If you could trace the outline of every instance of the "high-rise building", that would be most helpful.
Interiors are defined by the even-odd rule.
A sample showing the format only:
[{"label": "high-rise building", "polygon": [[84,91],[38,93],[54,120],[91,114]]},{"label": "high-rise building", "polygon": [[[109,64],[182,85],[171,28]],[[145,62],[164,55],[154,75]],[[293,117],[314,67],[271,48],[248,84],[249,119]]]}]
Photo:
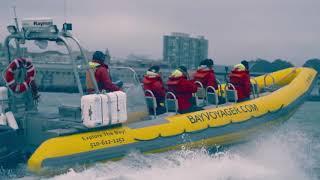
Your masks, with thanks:
[{"label": "high-rise building", "polygon": [[189,69],[193,69],[197,67],[199,65],[200,61],[206,59],[208,56],[208,40],[205,39],[204,36],[195,37],[191,37],[189,34],[183,33],[173,33],[170,35],[165,35],[163,41],[163,59],[170,64],[172,68],[174,68],[181,65],[185,66]]}]

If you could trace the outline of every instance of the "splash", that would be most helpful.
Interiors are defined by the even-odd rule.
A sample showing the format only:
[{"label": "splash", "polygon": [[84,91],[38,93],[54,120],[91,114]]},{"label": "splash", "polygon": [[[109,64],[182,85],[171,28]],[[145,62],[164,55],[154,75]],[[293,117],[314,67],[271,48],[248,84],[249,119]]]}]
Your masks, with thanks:
[{"label": "splash", "polygon": [[317,161],[313,159],[317,146],[319,149],[319,144],[316,146],[312,146],[313,140],[306,134],[299,131],[291,126],[286,126],[277,130],[271,134],[263,134],[251,142],[233,146],[222,151],[210,153],[205,148],[189,150],[187,149],[159,154],[146,155],[136,152],[131,153],[122,160],[117,162],[100,163],[83,171],[78,172],[71,168],[67,173],[53,177],[52,180],[82,179],[115,180],[131,180],[150,179],[154,180],[171,179],[179,179],[190,180],[194,179],[241,180],[288,179],[296,180],[305,179],[317,179],[314,168]]}]

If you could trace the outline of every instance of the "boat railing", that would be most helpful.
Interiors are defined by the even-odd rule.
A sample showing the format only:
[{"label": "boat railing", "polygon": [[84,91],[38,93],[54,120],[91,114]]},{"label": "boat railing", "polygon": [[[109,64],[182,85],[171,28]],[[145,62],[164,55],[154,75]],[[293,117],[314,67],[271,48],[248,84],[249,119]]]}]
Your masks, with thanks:
[{"label": "boat railing", "polygon": [[117,66],[111,66],[110,69],[113,70],[113,69],[120,70],[127,70],[131,72],[132,73],[132,77],[134,84],[140,84],[140,81],[138,76],[136,72],[133,68],[130,67],[120,66],[115,67]]},{"label": "boat railing", "polygon": [[211,104],[215,104],[216,106],[217,107],[218,107],[219,101],[218,93],[217,92],[214,87],[210,86],[209,85],[206,89],[206,103],[207,105]]},{"label": "boat railing", "polygon": [[232,83],[227,83],[225,87],[225,94],[226,92],[225,97],[226,103],[231,102],[237,103],[238,99],[237,91],[235,87]]},{"label": "boat railing", "polygon": [[[167,92],[165,98],[165,103],[166,111],[167,113],[173,110],[174,110],[174,111],[177,115],[178,111],[178,101],[175,94],[172,92]],[[171,96],[171,98],[168,97]]]},{"label": "boat railing", "polygon": [[[275,79],[270,73],[266,73],[268,74],[265,74],[264,79],[264,89],[267,90],[273,91],[273,90],[275,86]],[[268,77],[270,77],[272,81],[270,85],[268,85],[267,80]]]},{"label": "boat railing", "polygon": [[253,78],[251,78],[250,81],[252,94],[253,96],[253,98],[258,98],[259,96],[259,86],[257,80]]},{"label": "boat railing", "polygon": [[[148,108],[152,108],[153,109],[154,117],[155,119],[157,116],[156,110],[157,106],[157,102],[154,94],[151,90],[145,90],[145,95],[146,101]],[[148,94],[150,95],[152,96],[148,96]]]},{"label": "boat railing", "polygon": [[[206,94],[205,89],[203,85],[200,81],[196,81],[194,82],[197,86],[198,84],[198,89],[196,93],[194,93],[194,96],[196,101],[196,105],[198,106],[205,105],[206,101],[205,98],[206,100]],[[202,104],[200,104],[200,99],[202,99]]]},{"label": "boat railing", "polygon": [[223,94],[223,90],[222,85],[220,80],[216,79],[216,81],[218,85],[219,93],[221,94],[219,94],[222,98]]},{"label": "boat railing", "polygon": [[[71,46],[67,39],[70,39],[74,41],[77,45],[86,64],[87,64],[86,68],[90,73],[90,77],[93,83],[95,90],[96,93],[99,93],[99,91],[97,83],[92,70],[88,67],[87,67],[89,62],[86,56],[85,55],[84,50],[78,40],[74,37],[69,32],[65,31],[59,31],[56,26],[57,25],[52,25],[50,29],[52,29],[55,31],[35,32],[37,31],[34,32],[30,30],[23,29],[12,33],[8,36],[7,36],[5,40],[5,44],[7,51],[8,62],[10,63],[12,59],[10,42],[14,39],[16,43],[16,44],[18,48],[19,43],[24,43],[27,41],[32,41],[32,40],[36,41],[40,40],[60,42],[67,49],[69,58],[72,63],[72,67],[75,79],[79,92],[81,96],[84,95],[83,89],[81,83],[77,65],[74,57],[73,56],[73,51]],[[18,50],[17,49],[18,57],[20,51]]]}]

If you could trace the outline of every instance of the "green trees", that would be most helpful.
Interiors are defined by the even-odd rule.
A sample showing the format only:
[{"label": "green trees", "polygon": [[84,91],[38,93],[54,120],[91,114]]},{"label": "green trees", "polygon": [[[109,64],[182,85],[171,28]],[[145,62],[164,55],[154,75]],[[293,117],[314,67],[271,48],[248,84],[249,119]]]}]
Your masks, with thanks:
[{"label": "green trees", "polygon": [[320,70],[320,59],[313,58],[315,59],[310,59],[305,62],[303,66],[304,67],[310,67],[315,69],[315,71],[316,69],[319,74]]},{"label": "green trees", "polygon": [[272,62],[270,62],[267,60],[262,59],[258,59],[254,61],[250,61],[249,64],[253,64],[250,69],[251,72],[272,72],[287,68],[292,67],[293,67],[293,64],[287,61],[281,59],[277,59]]}]

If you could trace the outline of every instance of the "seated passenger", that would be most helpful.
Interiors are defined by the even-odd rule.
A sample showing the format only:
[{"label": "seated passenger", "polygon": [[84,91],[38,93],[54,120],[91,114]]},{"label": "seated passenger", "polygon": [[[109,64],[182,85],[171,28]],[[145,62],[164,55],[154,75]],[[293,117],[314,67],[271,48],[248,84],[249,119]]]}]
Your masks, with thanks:
[{"label": "seated passenger", "polygon": [[248,72],[243,64],[238,64],[234,66],[234,68],[229,75],[230,83],[234,85],[236,90],[237,90],[238,100],[238,102],[244,101],[250,99],[251,88],[250,85],[250,77],[248,73]]},{"label": "seated passenger", "polygon": [[247,72],[249,73],[249,62],[245,60],[244,60],[240,62],[242,63],[241,64],[245,66]]},{"label": "seated passenger", "polygon": [[215,75],[213,68],[213,60],[209,59],[208,59],[201,61],[201,62],[198,68],[198,69],[194,75],[193,74],[194,81],[198,81],[201,82],[204,87],[205,88],[207,88],[209,86],[211,86],[215,88],[216,89],[218,89],[218,86]]},{"label": "seated passenger", "polygon": [[[154,95],[156,99],[157,103],[156,114],[161,114],[166,112],[166,110],[164,106],[165,94],[165,90],[161,76],[159,72],[160,71],[160,67],[158,66],[151,66],[146,73],[143,80],[143,86],[144,90],[151,90]],[[153,108],[149,108],[149,113],[154,115]],[[150,94],[145,94],[148,96],[150,96]]]},{"label": "seated passenger", "polygon": [[193,105],[193,98],[192,93],[198,92],[197,91],[197,87],[193,80],[188,80],[187,76],[188,78],[187,68],[183,66],[181,66],[174,71],[173,71],[167,83],[168,87],[168,90],[172,92],[176,95],[178,102],[178,112],[183,114],[184,113],[192,112],[194,111],[201,110],[201,108],[199,108]]},{"label": "seated passenger", "polygon": [[[89,64],[90,67],[93,71],[99,90],[100,91],[104,90],[108,92],[119,91],[120,89],[117,85],[113,84],[110,77],[108,67],[104,62],[106,58],[105,54],[104,54],[100,51],[96,51],[93,55],[93,59]],[[93,93],[95,92],[94,87],[92,80],[88,71],[86,73],[86,80],[87,92],[89,93]]]}]

